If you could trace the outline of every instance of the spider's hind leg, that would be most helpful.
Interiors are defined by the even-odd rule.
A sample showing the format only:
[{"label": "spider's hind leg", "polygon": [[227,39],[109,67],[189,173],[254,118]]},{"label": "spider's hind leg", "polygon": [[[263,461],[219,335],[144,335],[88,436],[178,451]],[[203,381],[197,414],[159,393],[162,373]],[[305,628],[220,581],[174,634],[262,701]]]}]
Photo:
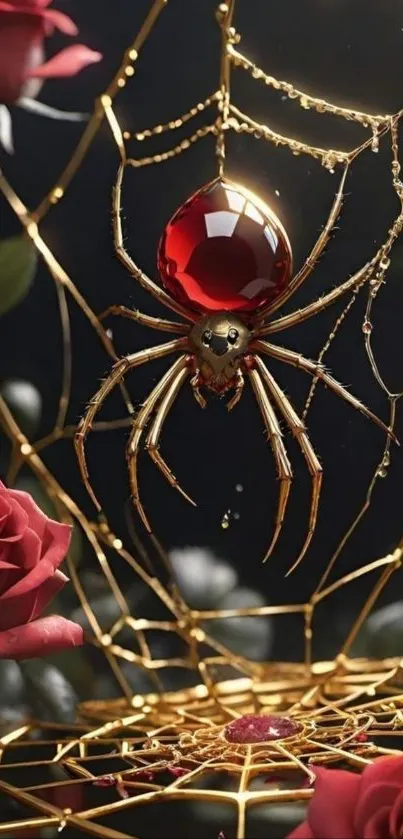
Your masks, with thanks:
[{"label": "spider's hind leg", "polygon": [[183,368],[179,370],[169,386],[166,390],[158,409],[152,426],[146,440],[146,448],[152,459],[169,483],[182,494],[185,499],[190,502],[193,506],[197,506],[195,501],[182,489],[176,477],[163,458],[159,450],[159,440],[161,435],[162,429],[168,415],[169,411],[183,384],[189,375],[189,371],[186,360]]},{"label": "spider's hind leg", "polygon": [[126,448],[126,454],[129,476],[129,481],[132,501],[147,531],[151,534],[152,530],[140,498],[137,467],[141,439],[152,414],[156,406],[176,377],[186,364],[186,356],[182,355],[174,363],[158,382],[144,402],[134,419],[131,433]]},{"label": "spider's hind leg", "polygon": [[305,555],[311,542],[315,531],[321,490],[323,470],[306,432],[304,424],[292,406],[288,398],[279,386],[259,356],[255,356],[255,362],[262,377],[274,401],[297,441],[307,464],[312,480],[312,490],[308,529],[304,543],[296,560],[287,573],[287,576],[297,567]]},{"label": "spider's hind leg", "polygon": [[262,379],[258,370],[252,368],[247,372],[261,412],[268,435],[276,465],[280,485],[277,510],[274,533],[270,544],[263,561],[265,563],[272,553],[280,535],[286,511],[293,475],[292,470],[282,438],[281,430],[276,416],[265,389]]}]

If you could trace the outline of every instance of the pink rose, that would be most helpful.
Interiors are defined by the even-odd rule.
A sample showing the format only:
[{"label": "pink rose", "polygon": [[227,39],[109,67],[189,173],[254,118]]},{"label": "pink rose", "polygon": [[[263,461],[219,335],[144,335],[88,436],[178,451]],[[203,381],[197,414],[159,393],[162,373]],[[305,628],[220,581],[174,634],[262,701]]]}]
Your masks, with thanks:
[{"label": "pink rose", "polygon": [[43,46],[45,37],[52,34],[55,28],[67,36],[77,35],[77,27],[69,17],[60,11],[47,8],[52,0],[0,0],[0,103],[11,104],[30,92],[29,87],[32,79],[38,80],[74,75],[89,64],[100,60],[102,55],[79,43],[65,48],[47,61],[43,62],[44,51]]},{"label": "pink rose", "polygon": [[25,659],[40,656],[83,643],[83,631],[80,626],[59,616],[50,616],[39,619],[39,615],[69,579],[58,569],[69,547],[71,532],[70,526],[50,520],[37,506],[30,495],[22,491],[7,489],[0,480],[0,658]]},{"label": "pink rose", "polygon": [[289,835],[288,839],[400,839],[403,835],[403,757],[379,758],[372,764],[366,767],[361,775],[346,771],[315,768],[317,778],[313,797],[309,805],[307,819]]}]

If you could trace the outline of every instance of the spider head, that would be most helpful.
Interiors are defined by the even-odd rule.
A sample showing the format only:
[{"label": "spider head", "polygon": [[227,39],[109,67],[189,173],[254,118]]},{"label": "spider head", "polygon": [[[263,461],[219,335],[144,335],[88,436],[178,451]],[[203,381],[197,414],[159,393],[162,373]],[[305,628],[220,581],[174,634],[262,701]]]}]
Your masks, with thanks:
[{"label": "spider head", "polygon": [[209,371],[209,378],[221,377],[227,369],[229,377],[236,368],[240,357],[246,353],[251,336],[250,332],[243,322],[237,317],[228,312],[217,312],[202,317],[194,326],[190,335],[190,342],[194,350],[199,367]]}]

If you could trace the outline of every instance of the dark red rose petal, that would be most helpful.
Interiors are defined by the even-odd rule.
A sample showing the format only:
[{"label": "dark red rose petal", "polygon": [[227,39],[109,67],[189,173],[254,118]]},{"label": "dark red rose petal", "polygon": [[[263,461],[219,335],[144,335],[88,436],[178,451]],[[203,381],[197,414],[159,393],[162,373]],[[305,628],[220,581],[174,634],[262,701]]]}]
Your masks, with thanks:
[{"label": "dark red rose petal", "polygon": [[[54,572],[50,565],[48,575],[36,588],[28,586],[26,581],[34,574],[25,576],[21,582],[25,582],[26,590],[13,597],[8,597],[8,592],[0,601],[0,632],[26,623],[37,618],[56,595],[64,586],[68,579],[62,572],[58,570]],[[45,567],[45,563],[41,563],[41,568]],[[13,587],[16,589],[17,585]]]},{"label": "dark red rose petal", "polygon": [[371,786],[375,783],[384,782],[398,785],[403,788],[403,758],[398,757],[383,757],[376,760],[365,769],[362,775],[362,792],[365,792],[367,788]]},{"label": "dark red rose petal", "polygon": [[356,839],[357,835],[354,826],[354,815],[360,789],[361,777],[352,772],[315,767],[316,780],[315,787],[315,792],[310,802],[308,812],[308,822],[314,837],[322,839]]},{"label": "dark red rose petal", "polygon": [[375,818],[382,807],[387,806],[390,810],[393,806],[401,790],[401,787],[391,782],[383,782],[380,778],[378,782],[366,787],[361,786],[359,801],[357,803],[354,822],[356,831],[359,836],[365,836],[366,825]]},{"label": "dark red rose petal", "polygon": [[309,826],[308,822],[303,822],[288,835],[287,839],[317,839]]},{"label": "dark red rose petal", "polygon": [[4,550],[4,543],[18,541],[22,536],[28,526],[28,516],[18,501],[13,499],[6,487],[0,485],[0,494],[2,501],[2,511],[4,514],[2,518],[2,525],[0,535],[0,551]]},{"label": "dark red rose petal", "polygon": [[396,799],[393,805],[390,815],[390,836],[394,839],[399,839],[403,834],[403,789]]},{"label": "dark red rose petal", "polygon": [[0,103],[11,104],[18,100],[25,78],[25,72],[29,62],[29,55],[32,48],[41,38],[43,34],[43,24],[41,18],[36,15],[6,12],[0,9],[1,20],[0,31]]},{"label": "dark red rose petal", "polygon": [[365,825],[362,834],[360,834],[360,839],[386,839],[393,839],[389,826],[390,811],[390,807],[386,805],[387,806],[381,806],[378,810]]}]

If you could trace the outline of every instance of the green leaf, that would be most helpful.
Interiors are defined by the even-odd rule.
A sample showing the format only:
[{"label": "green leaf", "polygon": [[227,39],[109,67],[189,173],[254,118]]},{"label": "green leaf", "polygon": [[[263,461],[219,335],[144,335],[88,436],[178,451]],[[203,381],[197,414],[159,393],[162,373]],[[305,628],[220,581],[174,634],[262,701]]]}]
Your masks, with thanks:
[{"label": "green leaf", "polygon": [[0,316],[14,307],[27,295],[36,272],[37,262],[36,250],[31,240],[22,235],[0,240]]}]

